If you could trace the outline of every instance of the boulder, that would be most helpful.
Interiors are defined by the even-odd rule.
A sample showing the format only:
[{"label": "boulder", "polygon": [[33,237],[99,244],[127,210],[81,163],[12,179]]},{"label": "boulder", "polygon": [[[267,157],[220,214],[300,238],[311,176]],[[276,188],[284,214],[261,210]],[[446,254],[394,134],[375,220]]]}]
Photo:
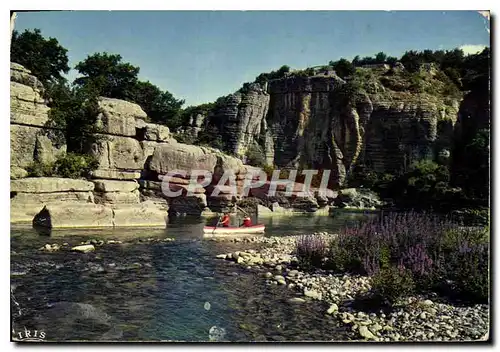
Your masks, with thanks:
[{"label": "boulder", "polygon": [[66,192],[36,193],[16,193],[11,199],[11,206],[16,205],[22,206],[22,204],[43,204],[55,202],[73,202],[94,203],[94,196],[93,192],[89,191],[85,192],[75,191],[68,191]]},{"label": "boulder", "polygon": [[41,127],[45,125],[48,120],[48,114],[42,111],[38,111],[38,114],[28,114],[15,111],[11,110],[10,115],[10,123],[14,124],[27,125]]},{"label": "boulder", "polygon": [[26,86],[30,87],[38,91],[43,91],[44,89],[43,85],[36,77],[32,75],[30,70],[27,69],[23,66],[19,64],[11,62],[10,65],[10,81],[19,83]]},{"label": "boulder", "polygon": [[35,204],[27,202],[17,203],[11,202],[10,211],[10,223],[31,223],[36,215],[43,209],[44,205],[43,203],[35,203]]},{"label": "boulder", "polygon": [[135,205],[122,206],[114,208],[114,226],[145,226],[164,227],[166,226],[168,213],[159,207],[152,201],[148,201]]},{"label": "boulder", "polygon": [[147,123],[142,120],[136,120],[136,127],[141,135],[139,137],[143,138],[148,141],[164,142],[168,142],[170,140],[171,136],[170,130],[167,126],[156,124],[151,123]]},{"label": "boulder", "polygon": [[11,166],[10,171],[10,178],[13,179],[17,179],[24,178],[28,176],[28,172],[24,169],[16,166]]},{"label": "boulder", "polygon": [[113,210],[109,207],[97,204],[85,203],[63,203],[59,204],[55,203],[51,203],[46,205],[35,217],[33,220],[33,225],[35,225],[50,228],[66,228],[89,227],[100,227],[113,226]]},{"label": "boulder", "polygon": [[97,159],[99,164],[99,169],[115,169],[127,171],[138,170],[142,170],[144,161],[142,148],[137,140],[129,137],[113,136],[107,136],[104,140],[93,144],[90,151]]},{"label": "boulder", "polygon": [[270,209],[262,205],[258,204],[257,207],[257,214],[258,216],[265,215],[269,215],[273,213],[274,212]]},{"label": "boulder", "polygon": [[95,180],[91,181],[95,184],[95,191],[100,192],[133,192],[139,188],[139,183],[136,181],[127,181],[105,180]]},{"label": "boulder", "polygon": [[136,137],[136,119],[142,119],[147,118],[147,114],[142,109],[139,105],[123,100],[101,97],[99,99],[99,107],[100,113],[98,116],[98,123],[103,129],[104,133],[121,136]]},{"label": "boulder", "polygon": [[155,149],[151,159],[147,166],[149,170],[157,172],[159,174],[166,174],[170,171],[178,170],[182,170],[188,173],[192,170],[205,170],[212,172],[217,162],[217,157],[215,154],[205,152],[201,147],[179,143],[178,143],[176,144],[159,144]]},{"label": "boulder", "polygon": [[52,177],[31,177],[17,180],[11,180],[11,192],[26,193],[42,193],[65,192],[86,192],[94,190],[94,183],[81,179],[75,179]]},{"label": "boulder", "polygon": [[204,211],[207,206],[207,200],[205,194],[195,194],[192,196],[185,196],[173,198],[168,198],[169,211],[169,215],[176,216],[185,214],[188,215],[194,215],[199,216]]},{"label": "boulder", "polygon": [[11,102],[15,100],[19,100],[35,104],[45,105],[45,100],[40,96],[40,92],[32,87],[15,81],[10,81],[10,92]]},{"label": "boulder", "polygon": [[349,189],[343,189],[339,191],[337,198],[335,198],[335,205],[342,207],[370,208],[375,207],[380,207],[382,204],[377,194],[367,189],[347,188]]},{"label": "boulder", "polygon": [[159,143],[155,141],[151,141],[143,140],[145,141],[140,141],[140,143],[143,153],[143,164],[145,165],[150,157],[152,156],[155,150],[155,149],[159,144]]},{"label": "boulder", "polygon": [[12,166],[24,168],[30,165],[34,162],[34,157],[37,135],[40,133],[41,129],[37,127],[33,127],[17,125],[10,125],[10,162]]},{"label": "boulder", "polygon": [[37,135],[35,145],[34,159],[38,162],[45,164],[50,164],[55,162],[58,158],[66,153],[66,145],[64,144],[58,146],[56,142],[51,138],[50,134],[46,133],[42,133]]}]

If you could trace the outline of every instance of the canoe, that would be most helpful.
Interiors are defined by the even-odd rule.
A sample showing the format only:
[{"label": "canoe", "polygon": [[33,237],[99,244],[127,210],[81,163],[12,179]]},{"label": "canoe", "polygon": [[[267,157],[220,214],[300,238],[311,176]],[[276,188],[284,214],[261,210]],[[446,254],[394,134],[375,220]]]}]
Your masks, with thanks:
[{"label": "canoe", "polygon": [[265,224],[258,224],[253,226],[247,227],[223,227],[205,226],[203,230],[205,234],[255,234],[264,233],[265,229]]}]

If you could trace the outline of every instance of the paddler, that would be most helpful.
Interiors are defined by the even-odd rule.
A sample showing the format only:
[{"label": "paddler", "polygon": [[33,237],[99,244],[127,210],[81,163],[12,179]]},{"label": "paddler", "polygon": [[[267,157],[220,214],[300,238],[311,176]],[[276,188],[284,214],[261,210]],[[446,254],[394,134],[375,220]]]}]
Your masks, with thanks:
[{"label": "paddler", "polygon": [[230,223],[230,217],[228,213],[224,213],[223,217],[222,218],[221,223],[223,227],[229,227]]}]

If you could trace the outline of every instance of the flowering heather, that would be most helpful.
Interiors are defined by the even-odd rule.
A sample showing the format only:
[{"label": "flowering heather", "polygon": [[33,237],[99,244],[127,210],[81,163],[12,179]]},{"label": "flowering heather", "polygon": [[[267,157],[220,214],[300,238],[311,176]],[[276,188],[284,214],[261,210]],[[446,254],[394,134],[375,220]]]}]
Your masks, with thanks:
[{"label": "flowering heather", "polygon": [[299,265],[304,268],[317,267],[321,267],[323,263],[323,259],[327,256],[328,252],[328,248],[329,244],[323,236],[317,235],[304,235],[297,238],[296,250],[296,254],[299,261]]},{"label": "flowering heather", "polygon": [[432,288],[447,280],[459,285],[461,290],[469,296],[473,295],[484,298],[488,285],[488,244],[482,229],[462,229],[448,218],[444,218],[428,213],[409,212],[383,214],[378,218],[359,223],[354,226],[344,228],[340,233],[337,240],[333,241],[330,248],[329,260],[333,269],[380,277],[379,272],[384,271],[383,277],[387,277],[387,270],[391,267],[397,267],[412,276],[417,288],[424,289]]}]

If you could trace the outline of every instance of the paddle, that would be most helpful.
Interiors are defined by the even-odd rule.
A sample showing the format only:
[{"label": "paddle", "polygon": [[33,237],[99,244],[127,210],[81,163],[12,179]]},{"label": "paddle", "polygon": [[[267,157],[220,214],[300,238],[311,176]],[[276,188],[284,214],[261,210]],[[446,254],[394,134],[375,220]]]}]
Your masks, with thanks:
[{"label": "paddle", "polygon": [[212,233],[213,235],[217,227],[220,222],[221,218],[221,217],[220,215],[216,224]]}]

